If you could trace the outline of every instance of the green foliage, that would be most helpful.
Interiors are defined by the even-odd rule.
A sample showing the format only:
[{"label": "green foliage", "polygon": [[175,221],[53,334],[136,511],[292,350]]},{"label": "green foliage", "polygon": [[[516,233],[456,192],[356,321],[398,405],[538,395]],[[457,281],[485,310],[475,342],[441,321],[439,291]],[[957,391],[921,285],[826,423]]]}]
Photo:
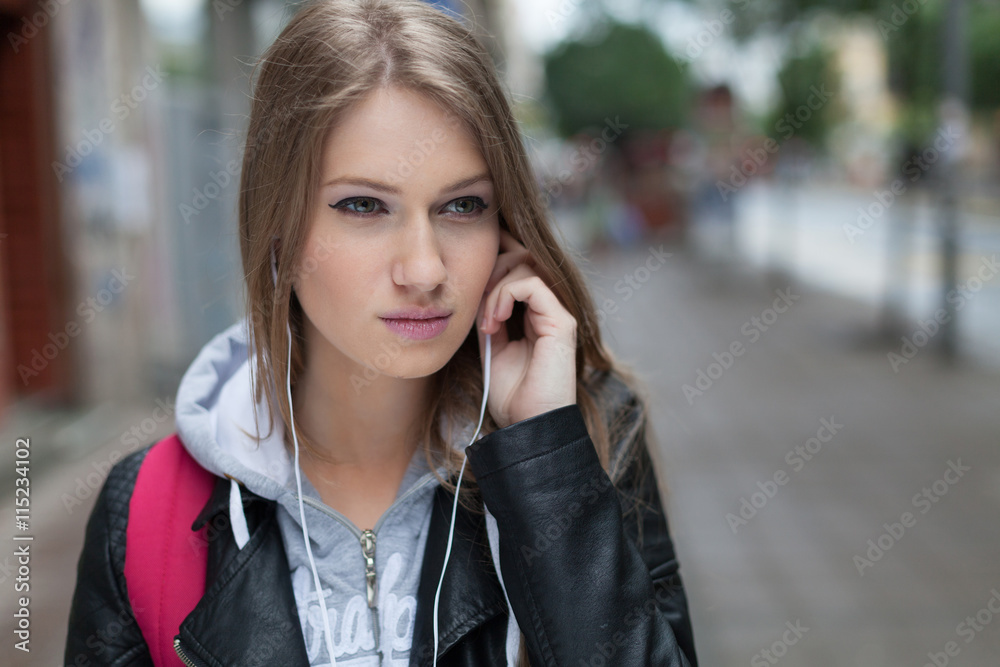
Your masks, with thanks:
[{"label": "green foliage", "polygon": [[589,36],[561,44],[543,57],[549,103],[557,120],[559,133],[568,136],[587,128],[604,126],[606,117],[620,117],[621,122],[629,125],[629,129],[657,129],[677,126],[683,123],[690,95],[690,85],[686,66],[670,56],[657,36],[645,27],[609,21],[597,26]]},{"label": "green foliage", "polygon": [[[816,45],[802,55],[788,59],[777,76],[783,94],[770,120],[767,133],[776,138],[793,131],[795,135],[820,149],[823,145],[836,116],[839,78],[833,64],[832,54],[823,47]],[[821,102],[828,94],[833,97]]]},{"label": "green foliage", "polygon": [[[897,29],[885,32],[888,45],[890,76],[890,87],[903,104],[900,133],[909,140],[920,143],[933,134],[937,124],[937,105],[942,95],[943,71],[943,35],[945,16],[945,0],[928,0]],[[1000,106],[1000,6],[985,2],[971,2],[968,7],[966,33],[969,62],[968,80],[969,84],[968,103],[974,111],[992,111]],[[885,9],[879,16],[888,21],[891,9]]]},{"label": "green foliage", "polygon": [[938,123],[936,110],[940,87],[940,75],[943,47],[942,37],[943,3],[936,0],[929,0],[899,25],[893,19],[893,8],[888,5],[875,14],[876,24],[887,45],[889,74],[889,86],[901,103],[901,113],[898,130],[900,137],[910,143],[920,145],[927,137],[932,135]]},{"label": "green foliage", "polygon": [[1000,108],[1000,4],[983,2],[973,5],[970,9],[970,23],[968,33],[969,39],[971,72],[970,81],[970,103],[973,108],[985,111],[992,111]]},{"label": "green foliage", "polygon": [[779,29],[784,27],[805,24],[821,13],[834,14],[842,16],[854,14],[874,14],[885,0],[729,0],[728,4],[736,18],[732,34],[738,39],[744,39],[763,29],[770,28]]}]

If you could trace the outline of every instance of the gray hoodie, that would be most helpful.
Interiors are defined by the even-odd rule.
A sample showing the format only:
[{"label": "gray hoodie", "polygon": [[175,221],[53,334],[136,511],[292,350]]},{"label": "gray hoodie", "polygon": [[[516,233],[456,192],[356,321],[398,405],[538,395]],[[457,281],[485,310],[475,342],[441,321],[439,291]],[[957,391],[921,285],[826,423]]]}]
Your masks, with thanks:
[{"label": "gray hoodie", "polygon": [[[270,426],[265,406],[252,400],[247,329],[245,318],[212,339],[200,352],[180,382],[176,403],[177,432],[184,445],[199,464],[216,475],[232,477],[230,512],[236,543],[242,548],[248,538],[237,482],[263,498],[277,501],[277,516],[290,568],[289,572],[311,666],[387,667],[408,665],[416,608],[416,596],[430,519],[431,503],[438,481],[418,448],[411,460],[394,501],[373,527],[373,541],[341,513],[327,506],[304,474],[300,474],[305,525],[301,520],[294,461],[285,448],[283,424],[276,410],[272,433],[257,446],[248,434],[255,433],[254,409],[262,432]],[[507,641],[508,664],[513,667],[520,638],[510,602]],[[500,573],[497,525],[487,508],[487,528],[495,570]],[[330,659],[324,621],[317,595],[316,578],[320,581],[328,612],[334,659]],[[468,423],[452,446],[459,452],[472,441],[475,426]],[[311,546],[314,568],[306,548],[306,533]]]}]

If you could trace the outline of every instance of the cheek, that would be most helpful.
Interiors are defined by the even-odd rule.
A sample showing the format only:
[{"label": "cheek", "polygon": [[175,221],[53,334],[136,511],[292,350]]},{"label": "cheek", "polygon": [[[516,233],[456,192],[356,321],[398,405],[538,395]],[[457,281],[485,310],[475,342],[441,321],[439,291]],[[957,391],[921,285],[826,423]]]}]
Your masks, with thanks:
[{"label": "cheek", "polygon": [[365,294],[370,294],[369,277],[365,273],[371,269],[365,255],[340,247],[333,250],[310,244],[305,247],[297,278],[297,293],[307,315],[318,325],[335,326],[339,329],[350,328],[351,319],[344,314],[361,312],[360,304],[365,303]]},{"label": "cheek", "polygon": [[461,245],[454,254],[456,258],[455,265],[455,285],[458,290],[467,294],[469,299],[474,299],[477,304],[494,269],[498,258],[499,242],[499,232],[491,233],[487,230],[482,234],[462,240]]}]

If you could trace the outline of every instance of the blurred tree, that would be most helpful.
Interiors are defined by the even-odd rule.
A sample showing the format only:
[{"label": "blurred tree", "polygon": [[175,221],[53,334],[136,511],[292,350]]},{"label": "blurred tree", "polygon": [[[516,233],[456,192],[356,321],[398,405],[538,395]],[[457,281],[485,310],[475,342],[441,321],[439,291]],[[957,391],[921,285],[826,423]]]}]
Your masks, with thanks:
[{"label": "blurred tree", "polygon": [[904,146],[920,146],[927,138],[932,136],[939,122],[937,105],[940,99],[941,66],[943,46],[941,25],[944,18],[944,2],[931,0],[899,26],[891,20],[891,10],[887,9],[880,14],[880,31],[888,44],[889,86],[900,102],[901,112],[897,133]]},{"label": "blurred tree", "polygon": [[[947,0],[915,0],[909,3],[898,0],[773,0],[769,2],[755,2],[751,0],[733,0],[735,19],[731,33],[739,40],[763,31],[790,35],[794,41],[805,26],[820,14],[831,13],[841,16],[857,15],[873,21],[887,44],[889,60],[889,84],[902,104],[899,134],[904,142],[919,145],[932,137],[939,123],[937,106],[942,94],[942,38]],[[969,3],[968,24],[968,47],[970,52],[969,101],[973,111],[993,111],[1000,107],[1000,28],[1000,4],[994,0],[974,0]],[[793,71],[807,71],[811,64],[789,62],[783,71],[785,78],[794,77]],[[786,89],[786,99],[781,105],[787,106],[790,99]]]},{"label": "blurred tree", "polygon": [[778,134],[775,138],[788,138],[781,134],[794,131],[795,136],[821,149],[835,119],[837,104],[829,102],[829,97],[836,97],[839,87],[839,78],[833,64],[833,54],[822,45],[813,45],[802,55],[789,58],[777,75],[782,94],[767,127],[776,129]]},{"label": "blurred tree", "polygon": [[[883,3],[888,4],[885,0],[771,0],[764,2],[753,0],[732,0],[734,11],[733,35],[738,39],[745,39],[763,30],[779,31],[790,28],[795,29],[804,24],[808,23],[816,16],[823,13],[840,15],[861,14],[874,15]],[[890,0],[897,2],[901,0]]]},{"label": "blurred tree", "polygon": [[969,28],[970,54],[971,60],[970,101],[973,108],[984,111],[993,111],[1000,108],[1000,36],[1000,3],[984,3],[972,5],[970,13],[972,17]]},{"label": "blurred tree", "polygon": [[629,131],[675,127],[683,123],[690,95],[690,88],[687,67],[670,56],[658,36],[646,28],[605,19],[593,27],[591,34],[562,43],[543,57],[549,105],[555,116],[559,132],[566,137],[591,127],[600,127],[606,123],[605,118],[617,116],[629,126]]}]

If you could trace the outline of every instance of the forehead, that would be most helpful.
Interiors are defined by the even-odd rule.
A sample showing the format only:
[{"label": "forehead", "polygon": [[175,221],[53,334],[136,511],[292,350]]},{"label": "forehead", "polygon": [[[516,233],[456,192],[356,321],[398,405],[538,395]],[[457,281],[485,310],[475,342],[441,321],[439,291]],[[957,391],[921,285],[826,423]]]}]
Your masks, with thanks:
[{"label": "forehead", "polygon": [[405,187],[409,183],[415,186],[427,185],[429,181],[455,181],[472,171],[481,172],[487,168],[476,140],[456,115],[420,93],[400,88],[383,88],[375,91],[348,111],[326,136],[323,153],[324,182],[348,174],[394,182]]}]

